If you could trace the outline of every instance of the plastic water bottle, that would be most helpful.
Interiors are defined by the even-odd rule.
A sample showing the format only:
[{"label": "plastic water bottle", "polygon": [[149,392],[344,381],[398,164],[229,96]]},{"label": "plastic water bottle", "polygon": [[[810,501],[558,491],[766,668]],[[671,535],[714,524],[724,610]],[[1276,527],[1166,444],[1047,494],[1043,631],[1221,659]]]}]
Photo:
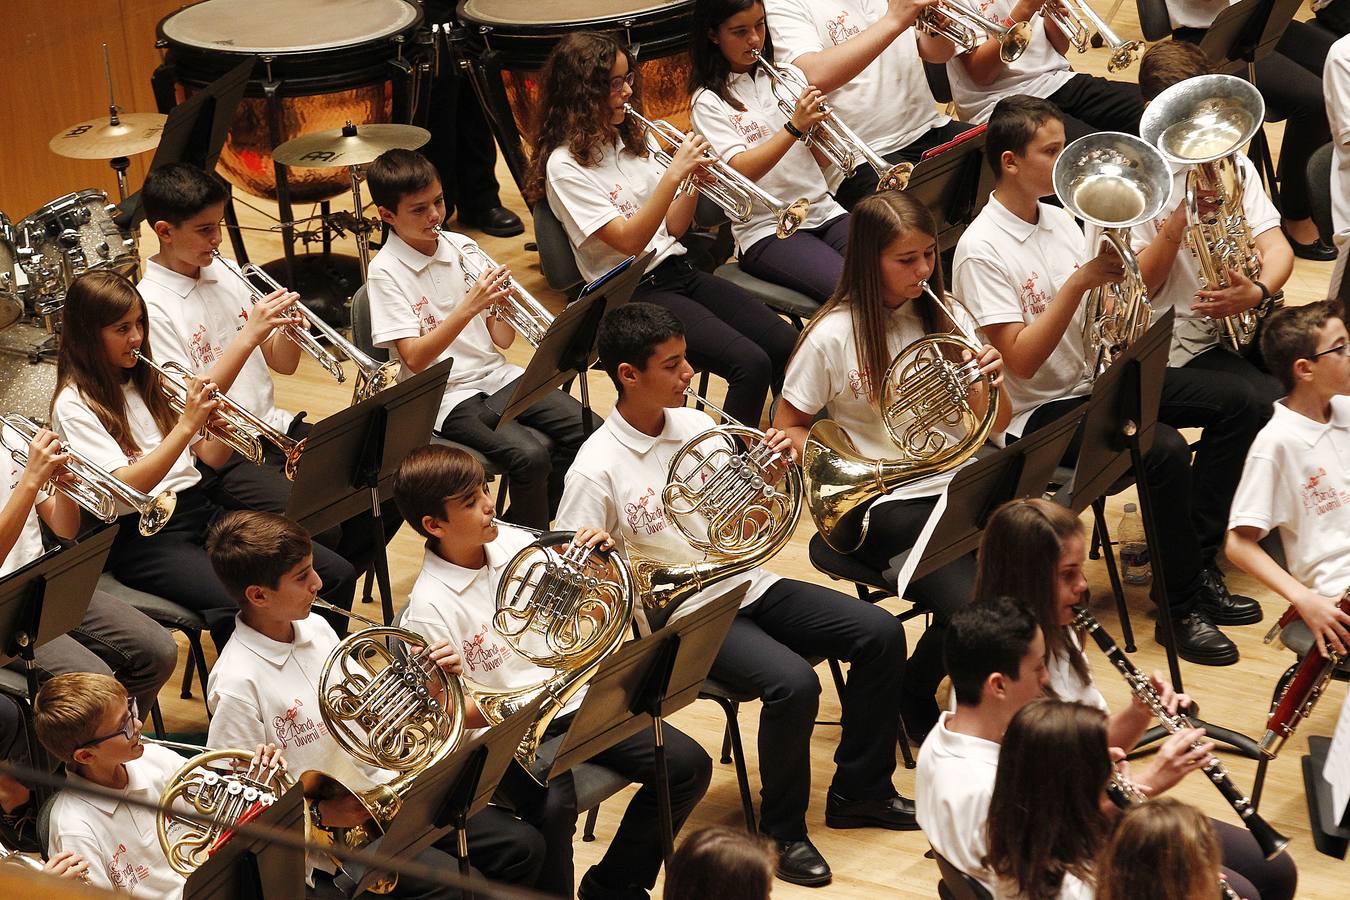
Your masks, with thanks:
[{"label": "plastic water bottle", "polygon": [[1122,578],[1126,583],[1139,585],[1148,584],[1151,580],[1150,555],[1142,520],[1134,503],[1127,503],[1116,536],[1118,544]]}]

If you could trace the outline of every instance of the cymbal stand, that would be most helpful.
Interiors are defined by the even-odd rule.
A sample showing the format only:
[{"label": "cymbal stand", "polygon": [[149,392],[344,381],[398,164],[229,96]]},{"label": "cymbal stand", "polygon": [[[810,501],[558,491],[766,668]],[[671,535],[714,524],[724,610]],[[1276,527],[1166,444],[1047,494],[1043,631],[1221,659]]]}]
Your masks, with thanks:
[{"label": "cymbal stand", "polygon": [[[119,114],[120,110],[115,100],[108,45],[103,42],[102,47],[105,66],[105,75],[109,92],[109,111],[110,125],[115,127],[121,124]],[[129,195],[127,177],[127,171],[129,167],[129,157],[121,156],[110,159],[109,164],[114,171],[117,178],[120,202],[125,202]]]}]

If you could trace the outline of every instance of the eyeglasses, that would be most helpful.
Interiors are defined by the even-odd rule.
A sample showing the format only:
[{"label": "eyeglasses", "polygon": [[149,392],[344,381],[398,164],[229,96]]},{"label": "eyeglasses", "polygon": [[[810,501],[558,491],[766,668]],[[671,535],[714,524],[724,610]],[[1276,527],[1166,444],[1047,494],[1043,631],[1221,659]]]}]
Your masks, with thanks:
[{"label": "eyeglasses", "polygon": [[610,79],[610,85],[611,93],[615,94],[620,93],[625,85],[631,88],[635,85],[636,71],[630,71],[627,75],[615,77]]},{"label": "eyeglasses", "polygon": [[109,734],[93,738],[79,745],[74,749],[82,749],[96,745],[121,735],[129,741],[134,741],[137,735],[136,723],[139,717],[138,703],[134,697],[128,699],[128,711],[126,719],[117,731]]},{"label": "eyeglasses", "polygon": [[1310,360],[1315,360],[1323,356],[1331,354],[1336,354],[1343,357],[1350,356],[1350,343],[1342,343],[1322,351],[1316,353],[1309,357]]}]

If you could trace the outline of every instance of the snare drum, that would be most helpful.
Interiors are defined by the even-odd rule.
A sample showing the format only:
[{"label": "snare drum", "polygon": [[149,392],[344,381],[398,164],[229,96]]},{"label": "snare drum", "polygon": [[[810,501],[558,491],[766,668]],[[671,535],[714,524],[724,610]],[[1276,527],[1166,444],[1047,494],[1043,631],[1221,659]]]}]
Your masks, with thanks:
[{"label": "snare drum", "polygon": [[466,27],[472,65],[490,109],[486,110],[518,183],[527,165],[522,136],[531,134],[537,110],[539,71],[552,48],[569,32],[597,31],[610,33],[638,52],[641,97],[645,114],[650,118],[666,118],[683,131],[690,127],[688,80],[691,68],[688,46],[693,16],[694,0],[580,0],[559,4],[527,0],[460,0],[457,16]]},{"label": "snare drum", "polygon": [[[158,46],[165,49],[164,65],[155,73],[157,99],[163,112],[250,57],[258,59],[217,166],[230,181],[254,196],[275,199],[277,189],[271,149],[301,134],[342,127],[347,121],[362,124],[408,121],[420,67],[410,63],[412,39],[422,20],[421,8],[409,0],[203,0],[165,17],[158,25]],[[286,172],[290,197],[293,202],[315,202],[350,191],[350,174],[343,168],[293,168]]]},{"label": "snare drum", "polygon": [[17,227],[17,241],[20,251],[19,265],[29,281],[24,300],[31,315],[50,315],[60,308],[70,282],[83,272],[96,269],[112,269],[134,280],[140,264],[135,234],[120,230],[114,219],[121,211],[109,204],[105,191],[86,189],[51,201],[21,221]]}]

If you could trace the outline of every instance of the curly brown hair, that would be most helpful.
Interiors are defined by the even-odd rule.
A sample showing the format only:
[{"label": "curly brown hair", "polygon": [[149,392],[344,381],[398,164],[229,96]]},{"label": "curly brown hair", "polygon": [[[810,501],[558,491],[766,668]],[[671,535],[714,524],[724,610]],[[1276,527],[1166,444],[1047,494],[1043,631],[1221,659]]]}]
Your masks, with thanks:
[{"label": "curly brown hair", "polygon": [[[617,127],[609,123],[610,74],[620,53],[627,59],[630,73],[637,72],[637,59],[631,51],[609,35],[591,32],[580,32],[566,35],[551,51],[539,76],[538,120],[533,127],[533,155],[527,172],[524,192],[527,202],[534,204],[544,197],[547,162],[552,151],[565,146],[584,167],[599,164],[603,146],[620,144],[629,153],[643,157],[649,155],[641,126],[630,117]],[[641,110],[639,81],[628,103]]]}]

